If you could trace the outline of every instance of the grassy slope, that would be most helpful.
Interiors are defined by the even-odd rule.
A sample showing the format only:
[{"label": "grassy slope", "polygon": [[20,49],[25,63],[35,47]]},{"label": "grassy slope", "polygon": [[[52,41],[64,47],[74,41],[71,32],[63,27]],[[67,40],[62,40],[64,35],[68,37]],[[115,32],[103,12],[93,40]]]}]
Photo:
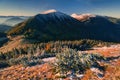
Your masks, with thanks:
[{"label": "grassy slope", "polygon": [[[45,63],[45,64],[33,66],[34,67],[26,67],[26,68],[20,65],[14,66],[7,68],[4,70],[0,71],[0,79],[4,79],[5,80],[10,79],[8,80],[19,79],[41,79],[39,78],[46,79],[44,78],[51,79],[55,79],[55,75],[54,73],[51,65],[47,63]],[[120,77],[120,67],[119,69],[120,63],[120,59],[116,59],[118,60],[114,60],[110,61],[110,65],[109,63],[101,63],[101,65],[106,66],[106,68],[104,76],[104,77],[100,79],[102,80],[118,80],[120,79],[119,75]],[[109,55],[109,57],[116,56],[120,56],[120,45],[117,45],[115,49],[115,47],[103,48],[101,48],[90,51],[87,51],[91,53],[92,52],[101,52],[104,56],[108,57]],[[97,74],[91,71],[92,70],[87,70],[85,73],[84,78],[83,76],[82,80],[86,80],[90,79],[101,80],[95,75]],[[69,80],[68,78],[64,80]]]}]

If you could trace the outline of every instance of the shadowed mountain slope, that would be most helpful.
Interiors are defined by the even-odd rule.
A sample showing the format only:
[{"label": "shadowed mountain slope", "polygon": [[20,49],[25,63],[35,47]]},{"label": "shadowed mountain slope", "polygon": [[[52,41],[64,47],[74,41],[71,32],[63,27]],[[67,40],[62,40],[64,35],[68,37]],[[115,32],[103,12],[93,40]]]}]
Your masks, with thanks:
[{"label": "shadowed mountain slope", "polygon": [[72,40],[87,39],[98,40],[116,42],[120,42],[120,36],[119,38],[120,32],[120,25],[113,22],[107,18],[102,16],[92,16],[88,18],[83,21],[81,21],[75,18],[60,12],[54,11],[56,12],[52,12],[43,14],[39,14],[17,25],[9,31],[8,30],[8,35],[12,36],[23,35],[25,39],[27,39],[35,41],[43,41],[60,40]]}]

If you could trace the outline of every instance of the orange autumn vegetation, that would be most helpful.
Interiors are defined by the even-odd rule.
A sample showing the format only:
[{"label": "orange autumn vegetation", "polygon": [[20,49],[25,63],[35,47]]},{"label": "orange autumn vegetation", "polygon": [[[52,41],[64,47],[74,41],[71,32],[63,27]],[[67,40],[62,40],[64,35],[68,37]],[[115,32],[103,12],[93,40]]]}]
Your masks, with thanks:
[{"label": "orange autumn vegetation", "polygon": [[47,45],[46,43],[46,47],[45,49],[47,52],[50,48],[52,46],[48,43]]},{"label": "orange autumn vegetation", "polygon": [[48,64],[46,63],[42,65],[38,65],[31,67],[26,67],[26,68],[21,65],[13,66],[8,68],[3,71],[0,72],[0,80],[17,80],[18,79],[23,80],[32,79],[36,80],[39,79],[39,80],[47,78],[48,79],[53,79],[54,77],[54,75],[52,71],[52,67]]},{"label": "orange autumn vegetation", "polygon": [[119,55],[120,49],[114,48],[110,48],[112,49],[100,49],[90,50],[86,52],[89,53],[99,53],[106,57],[109,57]]},{"label": "orange autumn vegetation", "polygon": [[97,80],[99,78],[97,78],[95,74],[94,76],[94,73],[90,70],[88,70],[86,71],[84,77],[80,80],[89,80],[89,79],[93,80]]},{"label": "orange autumn vegetation", "polygon": [[[31,79],[34,80],[32,79],[37,80],[42,80],[46,78],[49,80],[58,80],[55,77],[55,72],[54,74],[53,67],[50,65],[52,64],[46,63],[45,64],[33,66],[34,67],[24,67],[21,65],[20,65],[9,67],[2,71],[1,69],[0,72],[0,80],[15,80],[19,79],[22,80],[20,79],[25,80]],[[116,59],[118,60],[113,60],[109,62],[111,63],[104,63],[104,62],[99,65],[101,65],[105,67],[105,71],[104,76],[103,78],[98,78],[98,76],[93,72],[89,69],[87,70],[86,71],[82,79],[80,80],[91,80],[89,79],[94,80],[120,80],[120,59]],[[103,54],[105,57],[120,56],[120,49],[118,48],[113,48],[109,49],[99,49],[86,51],[89,53],[95,53],[97,52]],[[48,51],[50,47],[49,43],[47,46],[46,44],[46,49],[48,49]],[[65,79],[63,80],[70,80],[67,78]]]}]

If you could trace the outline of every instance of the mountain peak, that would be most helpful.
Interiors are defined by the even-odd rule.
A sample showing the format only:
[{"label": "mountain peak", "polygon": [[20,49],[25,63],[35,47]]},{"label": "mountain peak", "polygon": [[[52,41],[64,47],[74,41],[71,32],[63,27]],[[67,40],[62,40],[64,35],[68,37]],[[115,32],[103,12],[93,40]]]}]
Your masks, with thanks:
[{"label": "mountain peak", "polygon": [[[73,40],[88,39],[99,40],[103,41],[116,42],[120,42],[120,36],[119,38],[120,32],[119,25],[117,24],[112,23],[109,19],[96,15],[88,14],[84,14],[80,15],[76,14],[73,14],[70,16],[66,14],[59,12],[54,11],[56,10],[50,10],[43,12],[46,14],[38,14],[31,18],[19,24],[14,26],[14,28],[13,28],[7,32],[8,35],[13,36],[20,36],[20,35],[24,36],[23,39],[24,39],[35,42],[44,42],[48,41],[65,40]],[[76,20],[77,19],[79,20]]]},{"label": "mountain peak", "polygon": [[48,10],[41,13],[42,14],[47,14],[55,12],[58,12],[54,9],[50,9],[52,10]]},{"label": "mountain peak", "polygon": [[91,17],[96,17],[96,15],[87,13],[85,14],[78,14],[74,13],[70,16],[78,20],[83,21],[89,19]]}]

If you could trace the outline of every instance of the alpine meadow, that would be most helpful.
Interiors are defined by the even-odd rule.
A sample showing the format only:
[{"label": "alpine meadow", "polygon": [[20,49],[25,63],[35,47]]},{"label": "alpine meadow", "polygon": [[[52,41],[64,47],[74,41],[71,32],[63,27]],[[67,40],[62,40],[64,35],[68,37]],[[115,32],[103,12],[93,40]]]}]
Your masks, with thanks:
[{"label": "alpine meadow", "polygon": [[72,1],[64,0],[0,0],[0,80],[120,80],[120,13],[119,9],[120,5],[120,1],[110,0],[70,0]]}]

